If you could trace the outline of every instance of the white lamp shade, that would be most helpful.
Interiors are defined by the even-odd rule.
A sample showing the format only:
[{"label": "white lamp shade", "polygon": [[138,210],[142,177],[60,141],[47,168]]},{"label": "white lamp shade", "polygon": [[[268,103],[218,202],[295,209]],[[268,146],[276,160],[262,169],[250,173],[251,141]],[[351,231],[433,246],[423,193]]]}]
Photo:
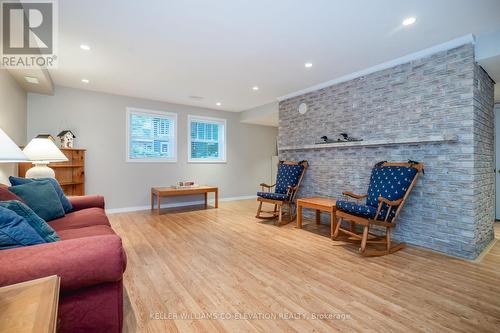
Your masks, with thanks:
[{"label": "white lamp shade", "polygon": [[0,163],[8,163],[28,161],[28,159],[24,153],[21,150],[9,137],[1,128],[0,131]]},{"label": "white lamp shade", "polygon": [[23,150],[24,154],[27,156],[30,161],[57,162],[68,161],[68,159],[60,150],[54,143],[53,141],[47,138],[33,138],[29,143]]}]

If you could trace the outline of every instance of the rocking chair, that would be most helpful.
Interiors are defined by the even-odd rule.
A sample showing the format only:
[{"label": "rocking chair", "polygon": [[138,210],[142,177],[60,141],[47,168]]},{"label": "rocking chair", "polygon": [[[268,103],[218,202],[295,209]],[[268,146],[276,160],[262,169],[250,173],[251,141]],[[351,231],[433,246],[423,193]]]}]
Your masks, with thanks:
[{"label": "rocking chair", "polygon": [[[262,188],[262,192],[257,192],[257,200],[259,204],[256,217],[262,219],[272,219],[278,217],[278,225],[282,225],[283,215],[288,215],[288,220],[286,223],[293,221],[295,217],[295,201],[297,193],[306,170],[308,167],[308,161],[295,162],[285,161],[280,161],[278,164],[278,168],[276,184],[270,185],[263,183],[259,184]],[[262,205],[264,202],[269,203],[274,205],[274,211],[262,211]],[[283,212],[283,206],[287,206],[287,212]],[[262,212],[268,214],[268,216],[261,216]],[[271,192],[272,187],[275,187],[275,191]]]},{"label": "rocking chair", "polygon": [[[400,163],[380,162],[373,168],[367,195],[358,195],[351,192],[343,192],[343,195],[359,200],[366,198],[366,203],[363,205],[355,202],[344,200],[336,200],[336,215],[338,219],[332,238],[336,239],[341,232],[362,241],[359,251],[363,256],[379,256],[393,253],[405,247],[405,243],[391,244],[391,230],[396,226],[396,222],[403,206],[415,184],[419,175],[423,170],[423,164],[411,160],[407,163]],[[366,250],[367,243],[376,243],[385,245],[385,250]],[[378,226],[385,230],[385,236],[381,236],[369,232],[371,226]],[[350,230],[344,229],[341,225],[343,220],[350,221]],[[363,226],[362,234],[356,233],[356,223]]]}]

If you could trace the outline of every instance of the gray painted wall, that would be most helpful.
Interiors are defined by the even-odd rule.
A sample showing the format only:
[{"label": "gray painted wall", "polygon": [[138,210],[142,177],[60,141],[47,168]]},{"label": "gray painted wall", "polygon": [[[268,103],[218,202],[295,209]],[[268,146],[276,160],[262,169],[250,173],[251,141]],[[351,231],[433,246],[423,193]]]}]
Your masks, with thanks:
[{"label": "gray painted wall", "polygon": [[[220,197],[234,197],[254,195],[261,181],[270,181],[271,175],[270,160],[275,151],[277,128],[240,123],[240,113],[225,112],[128,97],[61,87],[56,87],[54,97],[35,94],[28,94],[28,140],[40,133],[49,133],[56,135],[63,129],[72,129],[76,135],[76,147],[87,148],[86,169],[86,193],[103,194],[106,198],[107,208],[119,208],[145,206],[149,204],[149,195],[151,186],[168,186],[180,180],[194,180],[199,183],[219,186]],[[126,151],[126,107],[134,107],[178,113],[178,163],[125,163]],[[227,119],[227,164],[209,164],[187,163],[187,114],[210,116]],[[185,202],[201,199],[185,197],[175,201]]]},{"label": "gray painted wall", "polygon": [[[372,166],[379,161],[404,161],[411,159],[425,163],[425,174],[419,181],[402,212],[394,238],[463,258],[475,258],[493,238],[494,175],[493,170],[493,83],[475,63],[473,44],[460,47],[335,85],[280,102],[279,115],[279,146],[294,146],[302,144],[312,144],[323,135],[334,137],[343,132],[365,139],[400,139],[438,135],[457,135],[459,139],[456,143],[420,144],[383,147],[343,148],[294,151],[280,151],[280,159],[309,160],[310,166],[299,196],[319,195],[341,197],[342,191],[351,190],[357,193],[366,193]],[[301,102],[308,103],[309,111],[301,116],[296,109]]]},{"label": "gray painted wall", "polygon": [[[20,87],[12,76],[6,71],[6,70],[0,69],[0,126],[10,137],[14,141],[19,145],[24,145],[26,140],[27,105],[27,97],[25,91]],[[10,163],[8,164],[0,164],[0,183],[9,184],[8,180],[8,176],[13,175],[17,175],[17,164]]]}]

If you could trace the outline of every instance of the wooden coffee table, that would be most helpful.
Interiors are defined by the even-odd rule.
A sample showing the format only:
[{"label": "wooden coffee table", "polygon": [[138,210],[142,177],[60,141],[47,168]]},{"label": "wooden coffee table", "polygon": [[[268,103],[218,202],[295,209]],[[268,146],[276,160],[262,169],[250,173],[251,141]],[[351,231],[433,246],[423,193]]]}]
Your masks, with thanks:
[{"label": "wooden coffee table", "polygon": [[151,188],[151,210],[153,210],[155,201],[154,202],[155,195],[157,199],[157,211],[160,215],[161,203],[161,197],[177,196],[190,195],[200,194],[204,194],[204,200],[205,208],[209,207],[208,206],[208,193],[213,191],[215,198],[215,208],[218,208],[218,187],[206,186],[197,186],[199,187],[188,188],[184,188],[180,189],[171,187],[155,187]]},{"label": "wooden coffee table", "polygon": [[24,282],[0,288],[0,333],[20,332],[19,333],[27,332],[56,333],[60,278],[56,275]]},{"label": "wooden coffee table", "polygon": [[316,224],[320,224],[321,213],[322,211],[330,213],[331,230],[334,231],[336,222],[336,199],[332,198],[322,197],[311,197],[307,198],[302,198],[297,200],[297,228],[302,228],[302,208],[307,208],[314,209],[316,213]]}]

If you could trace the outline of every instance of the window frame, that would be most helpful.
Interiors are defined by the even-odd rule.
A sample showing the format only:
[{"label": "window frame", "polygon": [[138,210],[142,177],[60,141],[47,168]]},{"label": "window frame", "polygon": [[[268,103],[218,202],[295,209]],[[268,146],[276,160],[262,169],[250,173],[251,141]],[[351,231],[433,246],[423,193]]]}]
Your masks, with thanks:
[{"label": "window frame", "polygon": [[[227,120],[223,118],[208,117],[204,116],[194,115],[189,114],[187,120],[187,145],[188,159],[188,163],[204,163],[208,164],[215,163],[227,163]],[[224,138],[222,147],[223,151],[223,159],[214,159],[192,158],[191,155],[191,124],[193,120],[197,120],[210,122],[225,126],[224,127],[223,134]]]},{"label": "window frame", "polygon": [[[131,163],[177,163],[178,155],[178,114],[173,112],[164,111],[147,109],[132,107],[126,107],[126,112],[126,162]],[[174,141],[173,148],[173,158],[152,158],[130,159],[130,118],[131,114],[156,115],[167,116],[173,118],[174,128],[172,137]]]}]

